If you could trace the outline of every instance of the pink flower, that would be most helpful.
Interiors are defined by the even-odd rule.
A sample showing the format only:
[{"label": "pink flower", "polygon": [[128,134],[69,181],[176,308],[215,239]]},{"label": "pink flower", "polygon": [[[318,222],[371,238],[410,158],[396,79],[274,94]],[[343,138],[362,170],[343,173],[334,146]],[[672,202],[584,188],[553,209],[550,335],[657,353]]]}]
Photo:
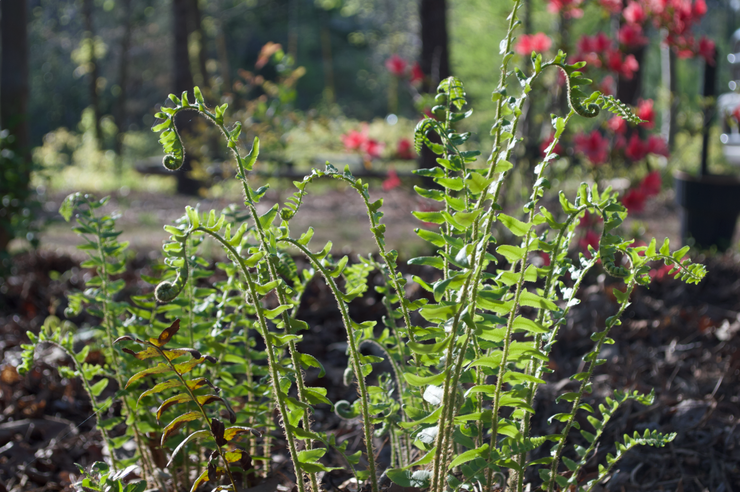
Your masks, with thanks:
[{"label": "pink flower", "polygon": [[654,126],[655,115],[655,111],[653,107],[654,103],[652,99],[645,100],[638,100],[637,115],[640,119],[645,120],[645,122],[639,124],[649,129],[652,129]]},{"label": "pink flower", "polygon": [[619,31],[618,38],[620,43],[628,48],[636,48],[644,45],[648,43],[648,39],[643,34],[642,27],[638,24],[623,24]]},{"label": "pink flower", "polygon": [[646,197],[642,190],[633,188],[633,189],[628,190],[622,198],[622,204],[627,208],[629,212],[641,212],[644,208]]},{"label": "pink flower", "polygon": [[628,23],[633,24],[641,24],[646,21],[647,16],[645,11],[641,5],[634,1],[630,1],[627,6],[622,13],[624,18]]},{"label": "pink flower", "polygon": [[620,51],[616,50],[611,50],[606,54],[607,66],[609,70],[615,72],[629,80],[633,77],[634,72],[639,69],[639,65],[634,55],[630,54],[623,59]]},{"label": "pink flower", "polygon": [[643,142],[640,139],[636,133],[633,133],[629,140],[629,141],[625,150],[625,154],[627,158],[633,161],[640,161],[646,156],[648,152],[647,145]]},{"label": "pink flower", "polygon": [[[551,136],[540,144],[540,152],[542,157],[545,157],[547,153],[547,149],[552,143],[554,139],[554,135],[549,135]],[[552,150],[553,153],[559,156],[563,155],[563,149],[559,142],[558,142]]]},{"label": "pink flower", "polygon": [[411,71],[409,83],[414,84],[422,81],[425,76],[423,72],[420,67],[418,62],[412,66]]},{"label": "pink flower", "polygon": [[622,10],[622,0],[599,0],[601,7],[613,14],[620,13]]},{"label": "pink flower", "polygon": [[661,174],[657,171],[652,171],[642,180],[639,186],[640,189],[646,197],[654,196],[660,193],[662,181]]},{"label": "pink flower", "polygon": [[548,0],[548,10],[552,13],[563,13],[566,18],[579,18],[583,16],[583,10],[579,8],[583,1],[584,0]]},{"label": "pink flower", "polygon": [[382,186],[384,191],[389,191],[401,185],[402,184],[395,170],[391,168],[388,172],[388,177],[383,181]]},{"label": "pink flower", "polygon": [[607,125],[610,130],[616,134],[624,134],[627,128],[626,123],[624,119],[616,115],[608,120]]},{"label": "pink flower", "polygon": [[581,134],[575,136],[573,140],[577,151],[585,155],[592,164],[595,165],[603,164],[608,159],[608,141],[597,130],[593,130],[588,136]]},{"label": "pink flower", "polygon": [[525,34],[519,37],[514,47],[514,51],[519,54],[524,56],[528,56],[533,52],[541,53],[546,51],[551,47],[552,43],[551,38],[541,32],[530,35]]},{"label": "pink flower", "polygon": [[396,155],[398,158],[406,160],[413,160],[415,157],[412,143],[408,138],[403,138],[397,143]]},{"label": "pink flower", "polygon": [[646,146],[647,153],[668,157],[669,153],[667,145],[663,138],[657,135],[649,135]]},{"label": "pink flower", "polygon": [[385,65],[386,69],[393,75],[397,77],[403,76],[406,71],[407,66],[407,62],[402,58],[396,54],[393,54],[390,58],[386,60]]}]

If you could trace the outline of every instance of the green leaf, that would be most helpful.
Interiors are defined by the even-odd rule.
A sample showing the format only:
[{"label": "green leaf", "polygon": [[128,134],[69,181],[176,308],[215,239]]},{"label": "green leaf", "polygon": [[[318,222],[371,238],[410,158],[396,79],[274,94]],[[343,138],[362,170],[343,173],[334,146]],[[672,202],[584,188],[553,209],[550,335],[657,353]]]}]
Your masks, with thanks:
[{"label": "green leaf", "polygon": [[92,386],[90,389],[91,392],[94,397],[98,397],[107,386],[109,382],[109,378],[103,378]]},{"label": "green leaf", "polygon": [[528,232],[530,228],[529,224],[522,222],[515,218],[502,213],[498,214],[498,220],[508,229],[516,236],[524,236]]},{"label": "green leaf", "polygon": [[512,326],[515,331],[525,331],[533,333],[546,333],[549,331],[538,323],[532,320],[525,318],[522,316],[518,316],[513,322]]},{"label": "green leaf", "polygon": [[439,418],[444,407],[445,406],[441,405],[439,407],[427,416],[421,419],[411,422],[399,422],[399,426],[405,429],[410,429],[423,424],[429,424],[438,422]]},{"label": "green leaf", "polygon": [[443,259],[438,257],[423,256],[410,259],[407,263],[410,265],[424,265],[431,266],[440,270],[444,270],[444,263]]},{"label": "green leaf", "polygon": [[209,430],[199,430],[192,433],[183,440],[174,450],[171,455],[170,459],[167,464],[166,467],[170,466],[177,455],[187,444],[190,441],[196,438],[202,437],[204,438],[210,435]]},{"label": "green leaf", "polygon": [[432,385],[439,385],[445,378],[446,373],[442,373],[430,376],[423,377],[415,374],[405,372],[403,375],[404,378],[410,385],[419,387],[423,386]]},{"label": "green leaf", "polygon": [[471,449],[462,453],[455,458],[449,465],[448,470],[479,457],[483,457],[487,456],[487,452],[490,445],[485,444],[480,447],[475,449]]},{"label": "green leaf", "polygon": [[509,263],[513,264],[522,259],[523,259],[525,252],[523,248],[511,245],[502,245],[497,248],[497,252],[506,258]]},{"label": "green leaf", "polygon": [[75,205],[79,196],[79,193],[72,193],[65,198],[62,203],[59,209],[59,212],[67,223],[71,220],[72,215],[74,212]]}]

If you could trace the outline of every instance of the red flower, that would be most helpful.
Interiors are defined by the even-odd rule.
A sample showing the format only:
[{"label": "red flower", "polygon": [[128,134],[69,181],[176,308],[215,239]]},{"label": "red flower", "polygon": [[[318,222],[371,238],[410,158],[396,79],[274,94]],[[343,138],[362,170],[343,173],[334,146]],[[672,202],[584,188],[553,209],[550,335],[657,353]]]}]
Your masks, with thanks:
[{"label": "red flower", "polygon": [[623,45],[629,48],[636,48],[644,45],[648,43],[648,39],[642,34],[642,27],[638,24],[624,24],[620,29],[618,35],[619,42]]},{"label": "red flower", "polygon": [[383,181],[382,186],[384,191],[388,191],[393,189],[401,185],[401,181],[396,173],[395,169],[391,168],[388,172],[388,177]]},{"label": "red flower", "polygon": [[653,196],[659,194],[661,189],[662,179],[660,173],[657,171],[652,171],[642,180],[639,187],[640,189],[646,197]]},{"label": "red flower", "polygon": [[587,246],[591,246],[593,249],[597,250],[599,246],[600,235],[592,230],[588,230],[581,238],[579,241],[579,245],[582,250],[587,257],[591,256]]},{"label": "red flower", "polygon": [[614,79],[610,74],[604,77],[599,85],[599,91],[606,95],[614,95],[616,91],[616,83]]},{"label": "red flower", "polygon": [[548,0],[548,10],[552,13],[558,13],[563,12],[564,16],[568,18],[579,18],[583,16],[583,10],[578,7],[582,4],[583,0]]},{"label": "red flower", "polygon": [[667,145],[663,138],[657,135],[650,135],[647,140],[646,149],[647,153],[668,157],[669,153]]},{"label": "red flower", "polygon": [[386,60],[385,65],[386,69],[393,75],[397,77],[403,76],[406,71],[407,66],[407,62],[402,58],[396,54],[393,54],[390,58]]},{"label": "red flower", "polygon": [[692,7],[692,13],[695,18],[699,18],[705,15],[707,11],[707,6],[704,0],[696,0]]},{"label": "red flower", "polygon": [[415,157],[412,143],[409,139],[403,138],[397,143],[396,155],[398,158],[406,160],[413,160]]},{"label": "red flower", "polygon": [[629,212],[641,212],[644,208],[646,198],[645,194],[642,190],[633,188],[633,189],[628,190],[622,198],[622,204],[627,208]]},{"label": "red flower", "polygon": [[380,157],[385,145],[373,139],[367,139],[361,146],[361,150],[365,153],[368,158],[371,159]]},{"label": "red flower", "polygon": [[353,130],[341,136],[344,145],[346,150],[359,150],[367,140],[367,129],[368,128],[364,127],[362,132],[360,132]]},{"label": "red flower", "polygon": [[643,159],[647,155],[648,151],[646,143],[642,142],[636,133],[633,133],[629,140],[629,141],[625,150],[625,154],[627,158],[633,161],[638,161]]},{"label": "red flower", "polygon": [[716,52],[715,47],[715,43],[711,40],[703,36],[698,43],[697,53],[705,59],[707,63],[713,66],[715,65],[715,59],[714,59]]},{"label": "red flower", "polygon": [[586,156],[593,165],[603,164],[607,160],[608,154],[608,141],[597,130],[593,130],[588,136],[581,134],[575,136],[573,140],[576,147],[576,151],[580,152]]},{"label": "red flower", "polygon": [[530,35],[525,34],[519,37],[514,47],[514,51],[519,54],[525,56],[529,56],[533,51],[539,53],[545,52],[551,47],[552,43],[551,38],[541,32]]},{"label": "red flower", "polygon": [[599,223],[604,222],[601,216],[597,214],[593,214],[587,211],[584,215],[580,220],[578,226],[580,228],[589,228]]},{"label": "red flower", "polygon": [[422,81],[425,75],[421,69],[418,62],[412,66],[409,83],[414,84]]},{"label": "red flower", "polygon": [[610,119],[607,123],[608,128],[613,132],[617,134],[624,134],[627,128],[626,123],[624,119],[620,117],[615,115]]},{"label": "red flower", "polygon": [[599,0],[601,7],[613,14],[620,13],[622,10],[622,0]]},{"label": "red flower", "polygon": [[542,261],[543,266],[548,267],[551,263],[550,254],[541,251],[538,253]]},{"label": "red flower", "polygon": [[739,105],[732,111],[732,115],[738,123],[739,121],[740,123],[740,105]]},{"label": "red flower", "polygon": [[637,115],[640,119],[644,120],[646,122],[639,124],[649,129],[652,129],[654,126],[655,115],[655,111],[653,107],[654,103],[652,99],[645,100],[638,100]]},{"label": "red flower", "polygon": [[647,17],[646,13],[642,6],[634,1],[630,1],[623,12],[623,16],[627,23],[632,24],[640,24],[644,23]]},{"label": "red flower", "polygon": [[582,53],[594,52],[599,53],[606,51],[612,46],[612,40],[607,35],[602,32],[600,32],[594,36],[582,36],[577,44],[578,50]]},{"label": "red flower", "polygon": [[[554,135],[549,135],[551,136],[540,144],[540,152],[543,159],[547,154],[547,149],[552,143],[554,139]],[[559,156],[563,155],[563,149],[559,142],[557,142],[552,150],[553,153],[559,155]]]}]

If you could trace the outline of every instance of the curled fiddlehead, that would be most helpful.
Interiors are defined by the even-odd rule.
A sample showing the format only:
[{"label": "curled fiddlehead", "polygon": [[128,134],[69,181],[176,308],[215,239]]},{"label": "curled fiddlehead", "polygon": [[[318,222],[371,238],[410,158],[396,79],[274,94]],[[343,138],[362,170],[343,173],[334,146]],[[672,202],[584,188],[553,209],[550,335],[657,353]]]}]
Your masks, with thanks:
[{"label": "curled fiddlehead", "polygon": [[181,249],[182,266],[177,267],[175,281],[162,281],[157,286],[154,293],[157,300],[162,303],[167,303],[173,301],[182,291],[189,277],[189,272],[186,251],[186,245],[184,241],[180,243]]}]

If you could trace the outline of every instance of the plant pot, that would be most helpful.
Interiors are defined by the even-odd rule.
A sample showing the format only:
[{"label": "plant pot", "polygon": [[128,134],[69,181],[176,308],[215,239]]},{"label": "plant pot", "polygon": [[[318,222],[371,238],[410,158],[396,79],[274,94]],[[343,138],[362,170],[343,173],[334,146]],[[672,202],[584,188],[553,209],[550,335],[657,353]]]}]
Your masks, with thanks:
[{"label": "plant pot", "polygon": [[681,232],[683,243],[692,245],[705,249],[716,247],[718,251],[726,251],[731,245],[737,219],[740,212],[740,180],[734,176],[716,175],[710,175],[698,177],[680,171],[674,174],[677,204],[681,206]]}]

